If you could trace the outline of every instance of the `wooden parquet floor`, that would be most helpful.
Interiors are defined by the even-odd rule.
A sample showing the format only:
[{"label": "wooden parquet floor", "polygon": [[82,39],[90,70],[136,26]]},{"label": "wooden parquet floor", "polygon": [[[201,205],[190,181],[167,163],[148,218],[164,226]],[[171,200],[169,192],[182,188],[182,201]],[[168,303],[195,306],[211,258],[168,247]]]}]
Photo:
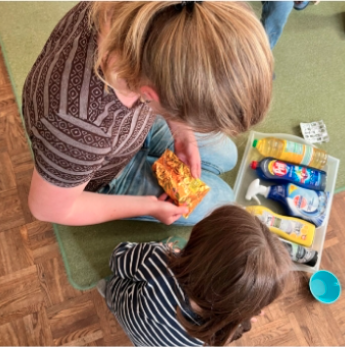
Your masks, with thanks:
[{"label": "wooden parquet floor", "polygon": [[[0,345],[132,345],[110,312],[96,290],[78,291],[68,283],[57,242],[50,224],[35,220],[28,209],[27,198],[33,167],[33,163],[2,56],[0,52]],[[337,303],[329,306],[317,303],[311,296],[308,290],[308,275],[301,274],[283,296],[266,309],[266,314],[255,323],[251,331],[232,345],[345,345],[345,295]],[[345,215],[345,192],[335,196],[321,267],[336,273],[344,285],[345,281]]]}]

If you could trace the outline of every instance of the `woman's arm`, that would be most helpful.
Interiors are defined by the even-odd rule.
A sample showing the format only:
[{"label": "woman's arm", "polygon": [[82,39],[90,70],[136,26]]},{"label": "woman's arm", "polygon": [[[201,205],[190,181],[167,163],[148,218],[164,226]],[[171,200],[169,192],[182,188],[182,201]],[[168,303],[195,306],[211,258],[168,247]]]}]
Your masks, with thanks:
[{"label": "woman's arm", "polygon": [[84,189],[88,182],[73,188],[62,188],[51,184],[42,178],[34,168],[29,195],[29,206],[32,213],[37,219],[61,224],[78,226],[96,224],[112,220],[128,218],[145,215],[149,215],[168,225],[180,218],[184,214],[188,212],[187,207],[178,207],[169,202],[163,201],[154,196],[136,196],[110,195],[87,192]]}]

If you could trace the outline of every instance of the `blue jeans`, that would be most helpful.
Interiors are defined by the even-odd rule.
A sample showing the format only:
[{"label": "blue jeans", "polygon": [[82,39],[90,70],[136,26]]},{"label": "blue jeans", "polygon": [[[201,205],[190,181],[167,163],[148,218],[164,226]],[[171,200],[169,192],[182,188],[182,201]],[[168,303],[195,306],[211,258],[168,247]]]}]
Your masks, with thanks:
[{"label": "blue jeans", "polygon": [[[205,217],[216,208],[222,205],[232,203],[234,200],[233,192],[229,185],[217,175],[233,169],[237,161],[237,149],[234,143],[225,135],[215,135],[196,134],[202,163],[202,169],[201,180],[205,182],[211,189],[201,202],[190,215],[187,219],[182,217],[173,224],[182,225],[194,225]],[[174,151],[174,141],[169,128],[165,120],[158,116],[141,149],[124,169],[119,176],[114,179],[106,186],[99,191],[99,193],[109,194],[145,196],[151,195],[160,196],[163,192],[163,190],[158,184],[157,180],[152,171],[152,165],[163,153],[168,148]],[[130,219],[159,222],[150,216],[143,216]]]},{"label": "blue jeans", "polygon": [[263,5],[262,12],[261,21],[263,25],[268,36],[271,49],[273,49],[282,33],[283,29],[292,10],[294,6],[294,1],[263,1]]}]

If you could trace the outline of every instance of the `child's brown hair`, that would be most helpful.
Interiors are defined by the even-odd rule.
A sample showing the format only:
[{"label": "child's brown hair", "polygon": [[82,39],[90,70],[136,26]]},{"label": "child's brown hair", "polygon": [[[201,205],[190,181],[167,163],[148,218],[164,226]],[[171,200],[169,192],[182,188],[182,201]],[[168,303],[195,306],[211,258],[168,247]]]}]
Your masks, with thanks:
[{"label": "child's brown hair", "polygon": [[178,253],[172,253],[168,254],[169,266],[189,299],[196,303],[200,308],[199,315],[202,321],[200,325],[195,325],[184,318],[179,308],[177,312],[178,319],[191,336],[201,339],[208,345],[223,345],[233,339],[239,325],[247,322],[278,297],[286,285],[291,266],[290,256],[281,242],[274,234],[255,217],[240,207],[227,205],[217,209],[209,216],[194,226],[188,244]]},{"label": "child's brown hair", "polygon": [[[260,22],[248,5],[240,2],[220,2],[206,1],[192,5],[181,6],[181,2],[174,1],[166,2],[124,1],[126,2],[96,2],[91,6],[90,21],[99,33],[104,33],[106,25],[110,30],[99,49],[95,68],[96,74],[102,63],[105,80],[109,82],[111,72],[127,82],[129,89],[137,91],[140,86],[147,85],[153,88],[158,95],[164,118],[185,123],[195,131],[206,133],[221,132],[233,135],[243,132],[263,119],[268,110],[272,92],[273,60],[267,36]],[[116,54],[115,66],[109,66],[107,58],[111,54]]]}]

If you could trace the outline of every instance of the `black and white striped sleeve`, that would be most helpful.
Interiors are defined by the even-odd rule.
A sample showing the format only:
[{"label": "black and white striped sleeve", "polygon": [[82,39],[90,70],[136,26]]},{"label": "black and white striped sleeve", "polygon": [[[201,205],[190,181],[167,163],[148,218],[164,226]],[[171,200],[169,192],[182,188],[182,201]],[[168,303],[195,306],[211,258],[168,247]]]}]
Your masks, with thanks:
[{"label": "black and white striped sleeve", "polygon": [[116,247],[112,253],[109,264],[111,269],[115,276],[118,276],[124,279],[130,279],[136,281],[145,281],[148,279],[142,273],[138,271],[141,266],[145,263],[146,258],[151,255],[155,247],[156,243],[139,243],[123,242]]}]

